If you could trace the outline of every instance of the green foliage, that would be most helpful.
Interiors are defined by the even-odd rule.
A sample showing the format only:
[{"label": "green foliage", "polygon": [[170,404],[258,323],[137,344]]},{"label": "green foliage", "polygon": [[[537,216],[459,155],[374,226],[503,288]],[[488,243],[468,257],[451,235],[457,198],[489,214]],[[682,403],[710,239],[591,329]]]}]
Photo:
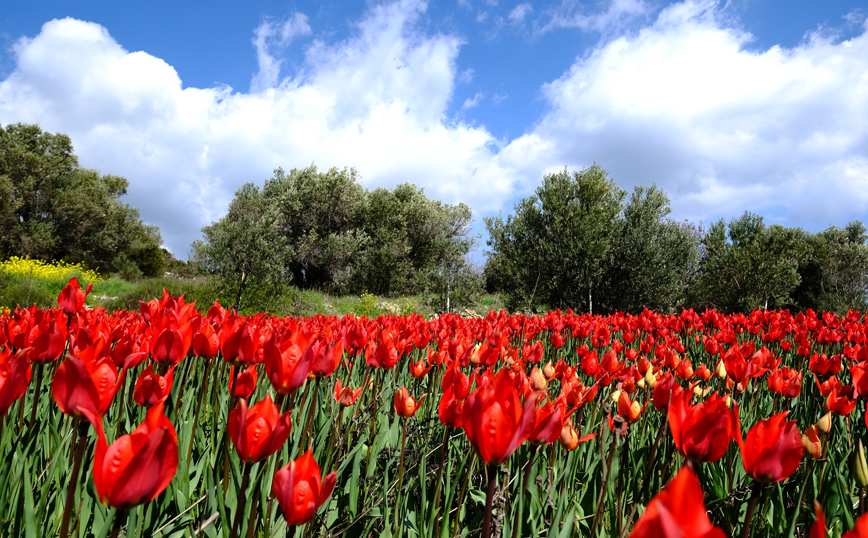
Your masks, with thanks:
[{"label": "green foliage", "polygon": [[134,253],[133,259],[145,277],[152,277],[161,276],[164,270],[165,262],[163,252],[165,250],[156,245],[149,245]]},{"label": "green foliage", "polygon": [[496,280],[507,294],[507,306],[511,309],[519,308],[533,310],[544,304],[550,307],[571,307],[577,309],[592,310],[594,292],[604,279],[604,261],[608,258],[614,239],[613,221],[621,210],[621,202],[625,195],[598,164],[571,174],[567,170],[546,176],[534,195],[519,202],[515,207],[515,215],[510,215],[505,222],[501,217],[484,219],[489,232],[490,262],[489,281]]},{"label": "green foliage", "polygon": [[15,124],[0,128],[0,201],[0,258],[17,255],[49,260],[64,260],[83,263],[104,272],[111,272],[126,268],[141,251],[160,247],[161,239],[156,227],[144,225],[137,210],[120,201],[128,186],[127,180],[119,176],[105,175],[79,166],[69,138],[62,134],[43,133],[37,125]]},{"label": "green foliage", "polygon": [[701,268],[694,291],[698,304],[711,306],[723,311],[748,311],[755,308],[779,308],[792,304],[792,294],[800,282],[799,266],[809,254],[806,245],[806,234],[802,230],[775,225],[766,228],[762,217],[747,212],[741,217],[730,221],[728,225],[721,219],[710,227],[702,242],[704,249]]},{"label": "green foliage", "polygon": [[850,222],[844,229],[833,226],[817,234],[809,235],[806,240],[808,254],[799,265],[800,284],[794,292],[794,298],[801,307],[828,311],[845,312],[849,309],[856,310],[868,310],[866,302],[868,295],[868,247],[866,243],[865,228],[860,220]]},{"label": "green foliage", "polygon": [[244,295],[272,296],[289,282],[290,275],[285,268],[285,260],[291,252],[287,240],[281,232],[284,226],[281,214],[273,205],[268,203],[262,192],[252,183],[248,183],[236,192],[236,196],[230,204],[228,213],[223,219],[204,228],[205,241],[198,240],[193,243],[193,259],[215,277],[220,287],[220,295],[232,298],[228,303],[240,310],[249,306],[250,301]]},{"label": "green foliage", "polygon": [[686,290],[698,269],[701,232],[687,222],[679,223],[666,218],[670,212],[668,196],[654,184],[651,188],[636,187],[620,217],[613,222],[613,241],[606,264],[604,282],[598,295],[602,309],[607,312],[622,311],[638,313],[646,308],[663,312],[673,312],[684,303]]},{"label": "green foliage", "polygon": [[368,192],[359,184],[355,170],[332,169],[322,173],[312,166],[301,170],[277,169],[261,190],[250,184],[238,191],[226,217],[204,229],[205,240],[194,243],[194,261],[216,276],[227,290],[233,289],[238,302],[250,286],[267,294],[268,286],[279,286],[291,282],[300,289],[356,295],[368,290],[377,295],[388,296],[426,292],[443,294],[449,277],[462,272],[472,240],[467,236],[471,219],[470,209],[462,204],[450,205],[428,199],[423,190],[408,182],[391,190],[380,188]]}]

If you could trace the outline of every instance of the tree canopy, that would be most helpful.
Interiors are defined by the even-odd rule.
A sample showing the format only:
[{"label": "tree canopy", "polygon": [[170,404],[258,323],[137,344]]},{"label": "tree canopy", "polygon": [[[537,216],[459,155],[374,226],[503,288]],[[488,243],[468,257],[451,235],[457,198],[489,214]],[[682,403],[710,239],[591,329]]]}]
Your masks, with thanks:
[{"label": "tree canopy", "polygon": [[[455,276],[471,272],[464,259],[473,242],[469,234],[472,213],[465,204],[450,205],[430,199],[412,183],[403,183],[392,189],[378,188],[371,191],[361,186],[357,172],[353,169],[320,171],[312,166],[287,172],[279,167],[260,189],[250,183],[237,192],[227,216],[202,230],[206,238],[193,244],[195,257],[223,281],[237,289],[252,285],[256,288],[290,282],[301,289],[317,289],[339,294],[368,292],[387,296],[425,292],[439,294],[454,282],[468,283],[474,280]],[[254,236],[263,248],[250,245]]]},{"label": "tree canopy", "polygon": [[120,201],[130,184],[124,177],[102,174],[80,166],[68,135],[43,132],[38,125],[13,124],[0,127],[0,210],[0,257],[16,255],[49,260],[61,260],[79,263],[106,272],[120,271],[142,272],[149,276],[159,274],[162,268],[160,252],[161,238],[157,227],[143,224],[138,210]]},{"label": "tree canopy", "polygon": [[625,195],[598,165],[583,170],[546,175],[535,194],[517,203],[511,216],[485,219],[490,236],[486,274],[487,289],[506,293],[508,308],[534,310],[541,307],[610,312],[621,310],[636,313],[646,308],[670,313],[682,307],[713,307],[725,312],[746,311],[757,308],[786,308],[842,311],[865,309],[868,290],[868,237],[861,221],[849,222],[844,229],[834,226],[816,234],[775,224],[767,227],[761,217],[748,212],[727,222],[721,219],[704,231],[701,225],[670,220],[669,198],[656,186],[636,188],[626,204]]}]

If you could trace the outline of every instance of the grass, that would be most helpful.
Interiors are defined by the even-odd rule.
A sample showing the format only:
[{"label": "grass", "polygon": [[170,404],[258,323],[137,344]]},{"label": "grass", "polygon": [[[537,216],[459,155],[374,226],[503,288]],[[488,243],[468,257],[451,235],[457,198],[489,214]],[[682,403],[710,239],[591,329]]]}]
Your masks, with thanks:
[{"label": "grass", "polygon": [[[317,314],[342,316],[350,314],[372,318],[387,314],[406,315],[414,312],[429,318],[446,308],[430,296],[421,295],[393,298],[380,297],[370,294],[339,296],[312,290],[301,290],[292,286],[288,286],[275,293],[247,297],[248,305],[242,307],[242,313],[267,312],[280,316],[290,315],[309,316]],[[170,276],[129,281],[115,275],[95,282],[86,303],[92,307],[103,307],[110,311],[123,309],[138,310],[139,304],[162,296],[164,288],[173,296],[185,295],[187,302],[195,301],[199,310],[206,310],[217,300],[224,306],[232,306],[234,298],[208,277],[183,278]],[[36,278],[0,271],[0,307],[30,306],[34,304],[39,308],[52,308],[57,306],[57,297],[69,278]],[[497,294],[485,294],[476,303],[466,308],[454,309],[460,314],[472,316],[504,308],[502,298]]]}]

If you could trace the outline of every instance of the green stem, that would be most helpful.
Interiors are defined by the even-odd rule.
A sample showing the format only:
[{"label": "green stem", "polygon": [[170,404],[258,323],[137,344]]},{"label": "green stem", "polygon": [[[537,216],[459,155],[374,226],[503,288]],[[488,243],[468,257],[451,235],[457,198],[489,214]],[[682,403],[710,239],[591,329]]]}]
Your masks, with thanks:
[{"label": "green stem", "polygon": [[78,481],[78,477],[85,448],[87,441],[87,429],[88,423],[80,419],[76,419],[77,423],[78,437],[78,442],[75,454],[72,475],[68,484],[66,501],[61,524],[60,538],[67,538],[69,525]]},{"label": "green stem", "polygon": [[485,510],[484,515],[482,531],[482,538],[490,538],[491,530],[491,524],[493,505],[493,500],[496,487],[497,469],[494,465],[489,465],[488,472],[488,484]]}]

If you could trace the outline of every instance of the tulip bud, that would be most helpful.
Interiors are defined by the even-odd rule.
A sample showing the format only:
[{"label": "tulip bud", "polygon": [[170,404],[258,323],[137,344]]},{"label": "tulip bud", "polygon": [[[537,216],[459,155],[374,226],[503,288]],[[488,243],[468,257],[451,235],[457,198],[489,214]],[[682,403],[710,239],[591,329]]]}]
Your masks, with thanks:
[{"label": "tulip bud", "polygon": [[732,399],[730,395],[726,395],[725,402],[727,407],[730,408],[732,407]]},{"label": "tulip bud", "polygon": [[577,432],[574,428],[570,419],[568,419],[562,428],[559,439],[562,446],[569,451],[575,450],[579,443],[579,437]]},{"label": "tulip bud", "polygon": [[703,393],[703,389],[699,386],[698,385],[694,387],[693,392],[696,397],[702,397]]},{"label": "tulip bud", "polygon": [[831,412],[829,412],[821,418],[816,424],[819,431],[827,435],[831,429],[832,424],[831,420]]},{"label": "tulip bud", "polygon": [[646,373],[644,379],[645,384],[650,388],[654,388],[657,383],[657,379],[653,373],[651,368],[649,368]]},{"label": "tulip bud", "polygon": [[555,374],[555,369],[551,361],[548,361],[545,365],[543,369],[543,374],[545,375],[546,379],[551,379]]},{"label": "tulip bud", "polygon": [[638,388],[645,388],[646,385],[644,377],[636,383]]},{"label": "tulip bud", "polygon": [[854,472],[857,485],[861,488],[868,486],[868,461],[867,463],[864,448],[861,439],[858,442],[858,448],[854,462]]},{"label": "tulip bud", "polygon": [[533,389],[537,391],[541,391],[546,389],[547,385],[547,380],[543,373],[539,369],[538,367],[533,367],[530,374],[529,378],[530,384]]},{"label": "tulip bud", "polygon": [[723,379],[726,378],[727,374],[725,366],[723,360],[721,359],[718,363],[715,369],[715,374],[719,379]]},{"label": "tulip bud", "polygon": [[612,393],[611,398],[613,402],[618,402],[619,399],[622,391],[619,388]]},{"label": "tulip bud", "polygon": [[818,432],[816,425],[813,425],[806,429],[801,438],[805,456],[814,459],[820,458],[822,454],[822,445],[819,439]]}]

